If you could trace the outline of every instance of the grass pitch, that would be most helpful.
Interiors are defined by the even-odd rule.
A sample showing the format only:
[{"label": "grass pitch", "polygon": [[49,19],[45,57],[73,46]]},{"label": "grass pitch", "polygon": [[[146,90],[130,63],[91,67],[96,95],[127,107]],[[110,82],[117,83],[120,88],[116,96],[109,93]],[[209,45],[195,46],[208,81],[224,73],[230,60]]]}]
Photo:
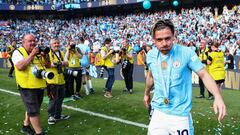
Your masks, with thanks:
[{"label": "grass pitch", "polygon": [[[116,81],[113,88],[113,93],[114,97],[111,99],[107,99],[103,97],[103,93],[105,82],[103,79],[93,79],[93,86],[96,92],[95,95],[85,96],[82,87],[81,93],[82,91],[83,98],[79,100],[66,102],[65,105],[90,111],[135,122],[145,124],[147,125],[149,121],[146,109],[143,104],[143,93],[145,84],[136,82],[134,84],[134,94],[122,93],[124,86],[124,81]],[[41,112],[41,123],[44,130],[49,135],[147,135],[147,128],[125,124],[117,121],[94,116],[87,114],[64,108],[63,109],[63,113],[71,116],[70,120],[61,121],[56,124],[51,126],[47,124],[47,104],[43,102]],[[213,101],[209,101],[205,99],[198,99],[194,98],[199,94],[199,87],[193,88],[193,103],[192,115],[195,129],[195,135],[233,135],[231,134],[240,135],[240,105],[238,102],[240,98],[240,91],[224,90],[222,92],[226,105],[227,105],[228,115],[222,124],[218,123],[217,118],[214,114],[213,110],[211,107]],[[20,130],[23,122],[24,114],[24,108],[20,96],[13,95],[5,92],[0,92],[0,134],[5,135],[21,135]],[[19,92],[16,88],[15,79],[7,78],[8,70],[4,69],[0,69],[0,88],[15,92]]]}]

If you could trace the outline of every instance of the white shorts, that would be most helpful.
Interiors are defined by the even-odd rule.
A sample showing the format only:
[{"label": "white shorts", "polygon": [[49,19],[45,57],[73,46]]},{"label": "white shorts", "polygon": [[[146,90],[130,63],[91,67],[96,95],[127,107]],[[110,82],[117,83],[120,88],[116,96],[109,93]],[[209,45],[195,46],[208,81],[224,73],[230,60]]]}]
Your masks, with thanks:
[{"label": "white shorts", "polygon": [[152,116],[148,129],[148,135],[194,135],[194,132],[192,118],[190,113],[188,117],[177,116],[173,115],[169,115],[159,111],[160,110],[155,109]]}]

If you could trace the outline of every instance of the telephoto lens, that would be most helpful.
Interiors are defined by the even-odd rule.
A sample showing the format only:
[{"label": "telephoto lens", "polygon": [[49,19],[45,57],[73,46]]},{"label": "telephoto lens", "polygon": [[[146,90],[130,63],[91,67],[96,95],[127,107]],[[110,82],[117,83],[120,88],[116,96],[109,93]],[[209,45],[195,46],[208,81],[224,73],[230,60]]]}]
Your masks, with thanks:
[{"label": "telephoto lens", "polygon": [[101,67],[100,72],[100,78],[102,78],[104,74],[104,67]]},{"label": "telephoto lens", "polygon": [[43,70],[39,70],[41,71],[41,74],[42,78],[46,78],[51,79],[54,77],[54,73],[52,72],[48,72]]},{"label": "telephoto lens", "polygon": [[54,77],[54,73],[53,72],[49,72],[42,69],[38,69],[37,67],[33,67],[32,71],[33,75],[37,78],[41,78],[46,79],[47,78],[48,79],[52,79]]},{"label": "telephoto lens", "polygon": [[66,71],[65,69],[65,74],[67,74],[72,76],[77,77],[79,72],[77,71],[72,70],[68,69]]}]

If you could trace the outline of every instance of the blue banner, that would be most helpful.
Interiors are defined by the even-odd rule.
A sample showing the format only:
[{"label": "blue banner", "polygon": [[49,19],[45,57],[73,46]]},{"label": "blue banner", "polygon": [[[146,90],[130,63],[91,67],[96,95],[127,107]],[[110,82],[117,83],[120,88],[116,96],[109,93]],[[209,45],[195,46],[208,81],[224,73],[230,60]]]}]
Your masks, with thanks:
[{"label": "blue banner", "polygon": [[28,10],[53,10],[57,9],[55,7],[55,5],[18,5],[4,4],[0,4],[0,10],[11,10],[15,11],[14,10],[18,11],[25,10],[25,11]]},{"label": "blue banner", "polygon": [[[77,3],[71,3],[63,5],[59,4],[55,5],[48,4],[42,5],[20,5],[4,4],[0,4],[0,10],[13,10],[19,11],[24,10],[22,11],[40,10],[59,10],[63,9],[63,6],[66,9],[77,9],[92,8],[108,6],[119,5],[130,4],[143,2],[145,0],[109,0],[108,2],[104,1],[100,1],[88,2],[81,3],[75,4]],[[149,0],[152,1],[158,1],[156,0]]]}]

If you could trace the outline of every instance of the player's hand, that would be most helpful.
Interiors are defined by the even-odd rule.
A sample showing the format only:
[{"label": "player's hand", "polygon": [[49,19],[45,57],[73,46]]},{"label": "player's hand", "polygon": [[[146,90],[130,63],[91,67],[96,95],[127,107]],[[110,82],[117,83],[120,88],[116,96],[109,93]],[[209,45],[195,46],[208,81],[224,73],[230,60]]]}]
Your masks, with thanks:
[{"label": "player's hand", "polygon": [[146,108],[149,108],[150,103],[151,99],[151,98],[150,94],[144,94],[144,104]]},{"label": "player's hand", "polygon": [[218,114],[218,120],[220,123],[227,114],[227,112],[226,107],[222,98],[223,97],[215,97],[214,104],[213,102],[213,107],[215,114]]}]

